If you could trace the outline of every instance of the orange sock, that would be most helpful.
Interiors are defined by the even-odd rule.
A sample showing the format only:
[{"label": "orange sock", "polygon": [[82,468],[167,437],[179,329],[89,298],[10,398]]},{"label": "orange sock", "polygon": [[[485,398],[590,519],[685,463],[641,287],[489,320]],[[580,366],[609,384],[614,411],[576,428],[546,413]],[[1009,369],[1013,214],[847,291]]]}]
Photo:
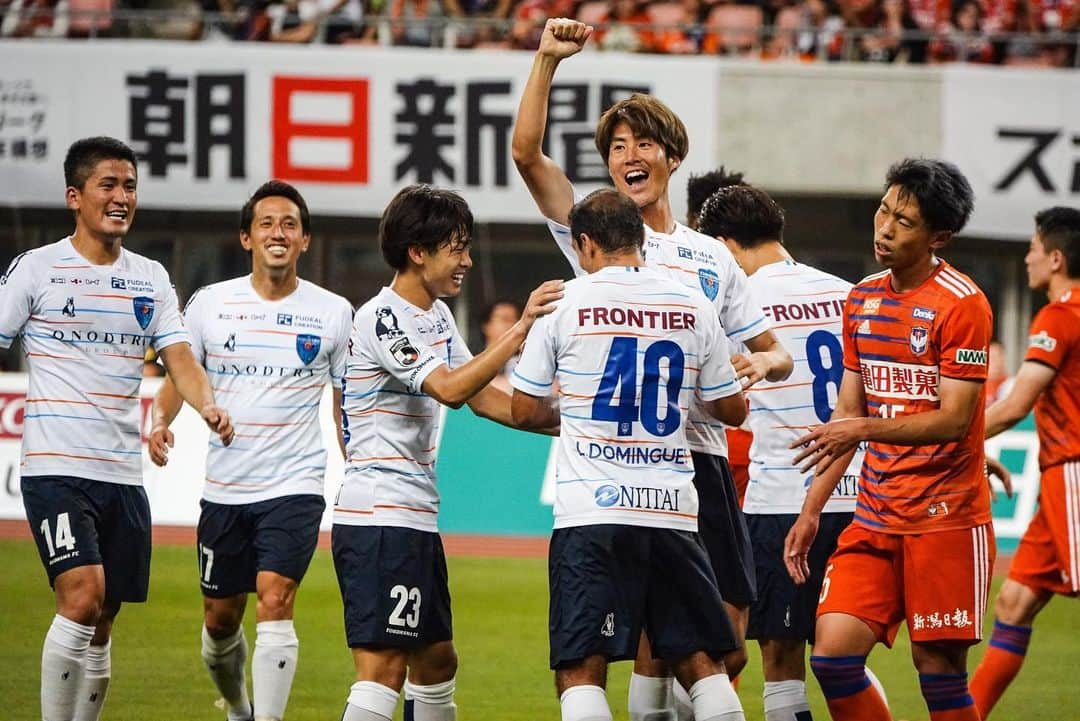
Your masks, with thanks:
[{"label": "orange sock", "polygon": [[974,674],[971,683],[971,693],[981,718],[985,719],[1018,673],[1024,661],[1032,630],[1028,627],[1009,625],[995,619],[994,629],[985,654]]},{"label": "orange sock", "polygon": [[828,704],[829,711],[833,721],[893,721],[889,710],[881,696],[870,682],[865,670],[865,657],[859,656],[833,657],[811,656],[810,663]]},{"label": "orange sock", "polygon": [[919,677],[922,693],[929,709],[931,721],[980,721],[980,717],[968,689],[967,673],[958,674],[920,674]]}]

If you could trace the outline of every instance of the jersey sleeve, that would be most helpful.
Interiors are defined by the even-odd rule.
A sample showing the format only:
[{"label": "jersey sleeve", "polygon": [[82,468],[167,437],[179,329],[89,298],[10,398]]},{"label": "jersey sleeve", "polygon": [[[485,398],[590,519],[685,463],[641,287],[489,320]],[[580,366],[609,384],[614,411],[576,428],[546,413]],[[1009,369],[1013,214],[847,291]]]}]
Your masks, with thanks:
[{"label": "jersey sleeve", "polygon": [[771,325],[766,318],[755,294],[751,292],[747,277],[731,256],[725,247],[721,257],[727,274],[723,297],[718,296],[714,303],[727,336],[733,341],[743,342],[771,329]]},{"label": "jersey sleeve", "polygon": [[329,359],[329,373],[332,384],[339,388],[346,373],[348,358],[348,350],[353,318],[353,311],[351,306],[346,300],[342,299],[338,316],[338,326],[335,341]]},{"label": "jersey sleeve", "polygon": [[1064,362],[1069,350],[1070,342],[1075,336],[1076,316],[1055,304],[1049,304],[1037,313],[1031,324],[1025,361],[1037,361],[1058,370]]},{"label": "jersey sleeve", "polygon": [[32,262],[27,251],[14,259],[0,278],[0,348],[8,348],[19,334],[32,313],[34,297]]},{"label": "jersey sleeve", "polygon": [[204,338],[205,324],[203,313],[206,306],[208,291],[204,288],[200,288],[194,292],[183,310],[183,320],[187,331],[193,354],[200,364],[205,365],[206,347]]},{"label": "jersey sleeve", "polygon": [[465,364],[471,360],[473,356],[467,345],[456,324],[452,324],[452,334],[450,339],[449,360],[451,368],[457,368]]},{"label": "jersey sleeve", "polygon": [[697,392],[700,398],[707,401],[730,396],[741,390],[731,360],[731,349],[719,321],[710,309],[704,309],[698,313],[698,327],[702,342],[697,381]]},{"label": "jersey sleeve", "polygon": [[556,348],[551,333],[553,315],[537,318],[530,330],[520,357],[511,375],[510,382],[514,388],[524,393],[538,397],[546,397],[551,394],[556,368]]},{"label": "jersey sleeve", "polygon": [[981,294],[973,294],[961,299],[947,311],[938,331],[939,364],[941,376],[958,379],[984,381],[988,374],[988,351],[992,333],[992,316],[987,302]]},{"label": "jersey sleeve", "polygon": [[155,311],[155,325],[151,340],[154,349],[159,355],[163,349],[180,342],[191,343],[183,321],[176,292],[163,266],[156,264],[155,271],[155,283],[164,289],[157,297],[161,309]]},{"label": "jersey sleeve", "polygon": [[576,251],[574,250],[570,228],[552,219],[546,219],[547,226],[553,237],[557,246],[569,263],[573,272],[575,277],[581,277],[587,274],[580,264]]},{"label": "jersey sleeve", "polygon": [[398,312],[393,332],[378,333],[379,320],[369,314],[357,319],[355,337],[362,343],[377,365],[392,375],[412,393],[420,393],[425,379],[438,367],[445,364],[445,360],[428,345],[423,343],[412,319],[405,314]]}]

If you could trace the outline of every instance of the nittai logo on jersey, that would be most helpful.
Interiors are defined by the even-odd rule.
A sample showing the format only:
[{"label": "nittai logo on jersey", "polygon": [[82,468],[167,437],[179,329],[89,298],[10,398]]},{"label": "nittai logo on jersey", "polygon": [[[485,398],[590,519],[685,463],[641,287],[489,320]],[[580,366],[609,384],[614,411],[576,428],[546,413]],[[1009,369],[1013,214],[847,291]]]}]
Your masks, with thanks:
[{"label": "nittai logo on jersey", "polygon": [[677,512],[680,510],[679,503],[679,490],[666,488],[605,484],[596,489],[594,497],[597,506],[603,508],[610,508],[614,507]]}]

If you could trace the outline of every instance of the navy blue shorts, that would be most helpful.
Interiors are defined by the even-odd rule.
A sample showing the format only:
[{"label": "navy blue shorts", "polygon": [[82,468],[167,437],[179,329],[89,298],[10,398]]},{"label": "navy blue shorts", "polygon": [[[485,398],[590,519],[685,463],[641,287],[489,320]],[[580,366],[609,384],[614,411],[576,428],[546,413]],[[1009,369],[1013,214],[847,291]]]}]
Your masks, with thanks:
[{"label": "navy blue shorts", "polygon": [[317,545],[320,522],[325,508],[325,500],[321,495],[298,494],[247,504],[220,504],[202,500],[197,532],[197,550],[200,584],[204,597],[223,598],[255,591],[258,571],[270,571],[301,583]]},{"label": "navy blue shorts", "polygon": [[65,476],[30,476],[21,478],[21,492],[27,517],[51,586],[59,575],[74,568],[101,564],[104,570],[106,602],[144,602],[148,593],[151,552],[151,518],[146,492],[142,486],[119,484]]},{"label": "navy blue shorts", "polygon": [[610,662],[635,658],[642,629],[649,635],[654,657],[674,661],[700,650],[717,657],[739,646],[724,608],[709,561],[697,534],[684,531],[612,524],[555,529],[552,536],[549,554],[550,608],[549,613],[550,663],[552,670],[572,666],[592,655],[603,655]]},{"label": "navy blue shorts", "polygon": [[758,586],[758,599],[751,605],[747,637],[753,639],[775,639],[804,640],[813,644],[818,600],[828,560],[836,547],[839,536],[852,520],[853,513],[823,513],[820,517],[819,529],[808,556],[810,579],[801,586],[796,586],[788,574],[783,557],[783,550],[786,537],[798,516],[794,514],[747,514],[747,520],[751,538],[754,545]]},{"label": "navy blue shorts", "polygon": [[699,496],[699,533],[709,555],[721,594],[725,601],[738,607],[746,607],[755,601],[757,585],[754,556],[745,518],[740,506],[735,483],[725,458],[708,454],[692,452],[695,471],[694,484]]},{"label": "navy blue shorts", "polygon": [[350,648],[364,647],[413,649],[452,639],[452,615],[446,561],[440,534],[399,527],[334,524],[332,531],[332,554],[343,601],[347,642]]}]

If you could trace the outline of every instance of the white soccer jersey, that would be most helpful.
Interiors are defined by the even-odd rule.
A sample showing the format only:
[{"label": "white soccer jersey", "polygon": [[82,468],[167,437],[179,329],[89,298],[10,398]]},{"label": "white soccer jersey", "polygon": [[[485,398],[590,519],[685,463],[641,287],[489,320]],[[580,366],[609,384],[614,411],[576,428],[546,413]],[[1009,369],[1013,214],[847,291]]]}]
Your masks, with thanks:
[{"label": "white soccer jersey", "polygon": [[69,237],[18,256],[0,280],[0,346],[7,348],[20,333],[31,370],[24,417],[21,476],[61,475],[129,485],[142,484],[141,418],[139,394],[145,350],[151,346],[157,351],[188,340],[168,274],[160,264],[124,249],[112,265],[92,265],[75,250]]},{"label": "white soccer jersey", "polygon": [[[812,472],[800,473],[792,461],[797,452],[790,448],[791,444],[814,427],[828,421],[835,406],[843,371],[842,354],[843,310],[851,283],[804,264],[782,261],[762,267],[749,278],[750,290],[772,322],[773,332],[792,355],[795,367],[789,379],[774,383],[763,380],[747,391],[750,407],[748,419],[754,437],[750,452],[749,483],[743,506],[745,514],[793,514],[800,513]],[[824,512],[853,512],[863,454],[860,449],[856,454],[833,495],[824,508]]]},{"label": "white soccer jersey", "polygon": [[724,332],[712,306],[701,296],[652,268],[610,267],[568,282],[555,312],[536,321],[510,381],[517,390],[536,396],[548,396],[556,376],[559,382],[561,425],[556,471],[555,528],[610,523],[697,531],[698,498],[692,482],[695,468],[686,441],[686,416],[692,396],[709,401],[736,393],[739,389]]},{"label": "white soccer jersey", "polygon": [[[712,303],[729,339],[739,344],[771,328],[759,306],[751,300],[745,275],[727,248],[717,240],[677,223],[673,234],[663,234],[645,226],[646,235],[643,249],[646,265],[677,281],[682,286],[704,296]],[[724,425],[707,414],[698,399],[693,399],[687,434],[688,445],[693,451],[727,457],[727,444]],[[548,219],[548,226],[560,249],[569,261],[577,278],[584,274],[573,248],[569,227]]]},{"label": "white soccer jersey", "polygon": [[322,494],[326,460],[319,424],[319,405],[327,381],[339,387],[343,379],[352,317],[352,306],[342,297],[301,279],[295,292],[278,301],[263,300],[253,288],[250,275],[206,286],[191,297],[184,314],[194,353],[207,370],[218,403],[229,411],[237,435],[227,448],[215,435],[210,436],[203,498],[211,502],[225,504],[252,503],[288,495]]},{"label": "white soccer jersey", "polygon": [[472,358],[447,305],[439,299],[426,311],[412,305],[387,286],[357,311],[353,324],[343,400],[343,417],[347,449],[345,476],[335,507],[335,524],[397,526],[436,532],[439,500],[434,469],[441,408],[439,402],[424,393],[421,386],[428,375],[443,363],[454,369]]}]

